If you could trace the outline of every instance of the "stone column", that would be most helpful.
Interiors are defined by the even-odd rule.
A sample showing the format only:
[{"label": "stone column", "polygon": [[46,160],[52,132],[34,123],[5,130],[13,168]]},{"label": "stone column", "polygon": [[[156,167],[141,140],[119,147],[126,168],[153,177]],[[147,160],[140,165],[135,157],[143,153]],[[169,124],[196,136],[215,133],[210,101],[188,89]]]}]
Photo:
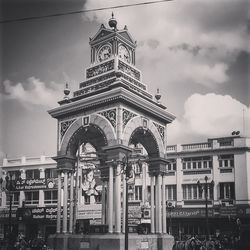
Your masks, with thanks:
[{"label": "stone column", "polygon": [[121,166],[119,163],[116,168],[115,185],[116,190],[115,191],[116,195],[115,200],[115,219],[116,217],[115,224],[115,232],[117,233],[121,233]]},{"label": "stone column", "polygon": [[109,167],[109,200],[108,202],[109,204],[108,211],[109,209],[108,214],[108,224],[109,222],[108,229],[109,233],[113,233],[113,167],[111,164]]},{"label": "stone column", "polygon": [[[22,207],[23,203],[24,200],[25,202],[25,195],[24,191],[20,191],[19,206]],[[26,174],[25,169],[20,169],[21,174],[21,178],[25,180],[26,178]]]},{"label": "stone column", "polygon": [[[39,207],[44,207],[44,190],[39,190]],[[40,178],[43,179],[45,178],[45,172],[44,168],[39,168],[40,174]]]},{"label": "stone column", "polygon": [[57,200],[58,198],[57,203],[57,231],[55,232],[60,233],[61,231],[61,171],[58,171],[58,195]]},{"label": "stone column", "polygon": [[161,187],[162,183],[162,176],[159,174],[158,173],[157,180],[157,198],[158,196],[157,200],[158,214],[157,219],[158,217],[158,233],[162,233],[162,194],[161,190],[162,191]]},{"label": "stone column", "polygon": [[167,233],[166,226],[166,194],[165,192],[166,188],[165,190],[166,177],[164,174],[162,177],[162,233],[166,234]]},{"label": "stone column", "polygon": [[154,193],[155,177],[156,176],[151,176],[151,192],[150,190],[151,194],[151,233],[155,233],[155,203],[154,199],[155,201]]},{"label": "stone column", "polygon": [[63,233],[67,233],[67,209],[68,193],[68,170],[64,170],[64,191],[63,208]]},{"label": "stone column", "polygon": [[73,233],[73,211],[74,199],[74,195],[73,197],[74,193],[73,191],[74,185],[74,175],[73,171],[71,171],[70,178],[70,209],[69,214],[70,212],[69,217],[69,233]]},{"label": "stone column", "polygon": [[126,180],[126,176],[127,175],[123,174],[123,208],[122,206],[123,210],[123,221],[122,228],[122,232],[125,233],[125,221],[126,219],[125,220],[126,215],[125,217],[126,213],[126,184],[127,186]]},{"label": "stone column", "polygon": [[[75,156],[67,155],[59,155],[55,157],[52,158],[57,162],[58,176],[58,194],[57,211],[57,233],[60,233],[61,223],[60,219],[61,217],[61,207],[63,204],[63,222],[62,233],[67,233],[68,231],[67,223],[67,219],[68,195],[68,173],[74,169],[76,160]],[[62,185],[61,180],[61,174],[59,174],[63,172],[64,173],[63,188],[63,203],[62,205],[61,198],[61,189]]]},{"label": "stone column", "polygon": [[156,175],[155,178],[155,232],[158,233],[159,233],[159,189],[158,191],[159,184],[158,186],[159,180],[158,175]]},{"label": "stone column", "polygon": [[101,220],[102,224],[105,224],[106,220],[105,216],[106,218],[106,189],[105,191],[106,185],[106,181],[102,180],[102,194],[101,198],[102,208]]}]

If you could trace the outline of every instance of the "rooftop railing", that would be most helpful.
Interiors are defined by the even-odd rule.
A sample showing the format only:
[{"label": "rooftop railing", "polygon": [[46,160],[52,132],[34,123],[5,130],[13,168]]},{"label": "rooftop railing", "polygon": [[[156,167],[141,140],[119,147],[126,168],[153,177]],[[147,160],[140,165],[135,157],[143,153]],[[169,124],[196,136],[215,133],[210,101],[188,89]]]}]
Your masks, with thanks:
[{"label": "rooftop railing", "polygon": [[180,145],[182,146],[182,149],[183,151],[198,150],[211,149],[212,148],[212,144],[207,142],[206,142],[204,143],[200,143],[188,144],[184,144]]}]

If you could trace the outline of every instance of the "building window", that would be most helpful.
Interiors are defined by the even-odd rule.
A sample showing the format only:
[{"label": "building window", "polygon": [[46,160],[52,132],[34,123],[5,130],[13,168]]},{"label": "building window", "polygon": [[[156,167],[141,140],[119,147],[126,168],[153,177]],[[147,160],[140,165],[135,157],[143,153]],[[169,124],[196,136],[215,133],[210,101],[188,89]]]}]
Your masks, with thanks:
[{"label": "building window", "polygon": [[165,191],[166,196],[166,200],[174,200],[175,202],[177,193],[176,190],[176,185],[166,185],[165,187],[166,193]]},{"label": "building window", "polygon": [[220,194],[220,199],[235,199],[235,186],[233,182],[229,182],[225,183],[221,183],[219,184]]},{"label": "building window", "polygon": [[7,192],[6,199],[7,197],[7,202],[6,202],[8,206],[10,203],[10,197],[11,195],[12,197],[12,205],[19,205],[20,192],[12,192],[10,196],[8,193]]},{"label": "building window", "polygon": [[142,173],[142,164],[136,164],[135,167],[135,174],[139,174]]},{"label": "building window", "polygon": [[10,178],[11,175],[12,180],[16,180],[20,178],[21,176],[21,172],[18,170],[14,170],[16,171],[8,171],[7,174]]},{"label": "building window", "polygon": [[40,173],[39,169],[34,169],[32,170],[26,170],[26,179],[39,179],[40,177]]},{"label": "building window", "polygon": [[45,176],[46,180],[48,178],[57,178],[58,176],[58,174],[57,169],[45,169]]},{"label": "building window", "polygon": [[[202,188],[199,188],[197,184],[184,184],[183,186],[182,184],[183,192],[183,200],[190,200],[205,199],[205,186],[206,185],[202,184]],[[208,186],[208,199],[210,199],[212,200],[214,196],[213,188],[209,183]]]},{"label": "building window", "polygon": [[136,201],[141,200],[142,200],[142,186],[135,186],[135,193],[134,200],[138,200]]},{"label": "building window", "polygon": [[211,168],[212,170],[212,157],[210,156],[206,156],[202,157],[197,157],[187,158],[183,158],[182,161],[183,170],[190,169],[202,169]]},{"label": "building window", "polygon": [[51,191],[44,191],[44,203],[47,204],[55,204],[57,203],[57,199],[58,195],[57,197],[58,192],[57,190],[53,190]]},{"label": "building window", "polygon": [[219,163],[219,167],[221,168],[225,167],[226,168],[228,167],[233,168],[234,166],[234,155],[219,155],[218,157]]},{"label": "building window", "polygon": [[38,204],[39,202],[39,191],[32,191],[28,192],[25,192],[25,204]]},{"label": "building window", "polygon": [[170,171],[176,171],[176,159],[169,159],[169,162],[167,164],[167,170]]}]

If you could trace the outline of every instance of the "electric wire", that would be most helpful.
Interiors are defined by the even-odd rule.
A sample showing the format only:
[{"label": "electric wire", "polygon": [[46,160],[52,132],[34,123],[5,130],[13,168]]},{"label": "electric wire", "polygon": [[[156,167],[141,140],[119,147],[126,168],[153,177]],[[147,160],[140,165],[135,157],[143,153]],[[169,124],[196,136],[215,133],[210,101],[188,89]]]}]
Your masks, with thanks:
[{"label": "electric wire", "polygon": [[56,17],[69,15],[85,13],[90,12],[106,10],[113,9],[124,8],[137,6],[154,4],[159,3],[172,1],[174,0],[157,0],[159,1],[154,1],[138,3],[121,5],[106,7],[97,8],[84,10],[75,11],[60,13],[51,14],[47,15],[35,16],[27,17],[12,19],[5,19],[0,20],[0,24],[11,23],[16,22],[20,22],[25,21],[34,20],[46,18]]}]

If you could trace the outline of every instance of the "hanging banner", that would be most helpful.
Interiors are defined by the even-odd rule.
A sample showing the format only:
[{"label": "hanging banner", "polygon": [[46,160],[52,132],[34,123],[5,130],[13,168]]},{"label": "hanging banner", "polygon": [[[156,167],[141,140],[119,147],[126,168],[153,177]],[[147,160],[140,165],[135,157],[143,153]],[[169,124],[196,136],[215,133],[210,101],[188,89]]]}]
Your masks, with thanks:
[{"label": "hanging banner", "polygon": [[[81,164],[81,169],[79,174],[80,178],[79,177],[80,182],[79,185],[81,189],[81,200],[80,205],[91,205],[96,204],[101,202],[102,188],[102,182],[100,177],[100,173],[94,164],[90,163],[84,163],[86,164]],[[90,209],[92,208],[87,208]]]}]

